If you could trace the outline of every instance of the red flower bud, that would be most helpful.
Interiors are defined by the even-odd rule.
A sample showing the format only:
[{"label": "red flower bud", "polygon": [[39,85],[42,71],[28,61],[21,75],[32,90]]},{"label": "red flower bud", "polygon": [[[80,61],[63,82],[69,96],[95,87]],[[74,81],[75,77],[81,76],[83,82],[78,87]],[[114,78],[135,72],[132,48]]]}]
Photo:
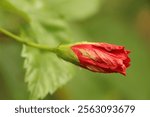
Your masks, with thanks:
[{"label": "red flower bud", "polygon": [[80,44],[75,44],[71,46],[71,48],[77,57],[79,61],[79,65],[84,68],[94,72],[107,73],[113,73],[115,72],[120,73],[124,75],[126,75],[126,68],[129,67],[130,63],[130,57],[129,59],[128,54],[131,52],[127,50],[125,50],[123,46],[119,46],[105,43],[82,43]]},{"label": "red flower bud", "polygon": [[76,65],[80,66],[84,68],[94,72],[105,73],[120,73],[124,75],[126,75],[126,68],[130,66],[130,59],[127,55],[131,52],[127,50],[125,50],[123,46],[119,46],[111,44],[103,43],[95,43],[83,42],[81,43],[72,44],[66,45],[61,45],[57,48],[56,52],[57,56]]}]

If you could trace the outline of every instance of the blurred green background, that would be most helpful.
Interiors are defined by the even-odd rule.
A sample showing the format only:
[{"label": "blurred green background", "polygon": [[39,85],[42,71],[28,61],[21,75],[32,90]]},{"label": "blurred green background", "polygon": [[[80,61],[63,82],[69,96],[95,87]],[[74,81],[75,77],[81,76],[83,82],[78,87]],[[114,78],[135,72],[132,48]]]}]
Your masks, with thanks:
[{"label": "blurred green background", "polygon": [[[74,78],[70,80],[67,84],[60,88],[52,95],[48,95],[43,99],[88,99],[92,100],[99,99],[137,99],[150,99],[150,4],[149,0],[102,0],[104,1],[99,0],[99,2],[94,4],[99,4],[96,9],[93,14],[81,20],[72,20],[68,21],[69,26],[72,31],[71,36],[74,41],[92,41],[112,43],[120,45],[124,45],[127,49],[131,51],[130,58],[131,56],[131,65],[127,71],[127,76],[125,77],[119,74],[107,74],[93,73],[87,70],[82,69],[78,67],[75,67],[75,73]],[[22,45],[18,43],[13,41],[2,34],[0,34],[0,99],[29,99],[29,93],[27,87],[27,85],[24,81],[24,77],[25,71],[23,68],[23,59],[20,55],[22,47]],[[19,31],[21,26],[24,25],[24,21],[15,14],[8,12],[6,7],[5,11],[0,6],[0,26],[8,29],[17,34]],[[75,14],[80,14],[80,10],[89,9],[79,7]],[[85,3],[86,5],[86,0],[83,0]],[[78,4],[80,5],[80,1]]]}]

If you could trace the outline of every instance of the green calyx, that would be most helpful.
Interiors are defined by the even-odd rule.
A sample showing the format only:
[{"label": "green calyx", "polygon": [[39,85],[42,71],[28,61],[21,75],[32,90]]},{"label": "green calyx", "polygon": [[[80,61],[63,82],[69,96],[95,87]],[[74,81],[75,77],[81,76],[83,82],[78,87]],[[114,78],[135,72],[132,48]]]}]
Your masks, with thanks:
[{"label": "green calyx", "polygon": [[61,45],[57,47],[55,52],[57,56],[65,60],[66,61],[70,62],[74,64],[79,65],[79,61],[77,57],[71,48],[72,45],[70,44],[66,45]]}]

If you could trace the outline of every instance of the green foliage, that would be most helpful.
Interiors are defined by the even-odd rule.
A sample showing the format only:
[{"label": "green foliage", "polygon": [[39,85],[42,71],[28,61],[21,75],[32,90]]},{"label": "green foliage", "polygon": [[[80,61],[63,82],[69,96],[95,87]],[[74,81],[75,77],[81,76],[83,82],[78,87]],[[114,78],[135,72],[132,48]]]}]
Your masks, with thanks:
[{"label": "green foliage", "polygon": [[[47,45],[51,47],[59,45],[61,43],[68,43],[72,37],[71,35],[71,31],[69,28],[67,21],[82,20],[94,14],[98,9],[99,4],[99,0],[57,0],[18,0],[2,0],[0,3],[0,8],[1,8],[14,14],[23,19],[26,23],[20,26],[23,38],[38,43]],[[25,70],[26,68],[25,80],[28,84],[28,88],[31,93],[31,99],[43,98],[49,93],[53,94],[55,90],[63,85],[71,79],[73,73],[71,64],[57,58],[57,56],[51,53],[42,51],[34,48],[28,47],[24,45],[23,47],[22,56],[25,60],[24,64]]]},{"label": "green foliage", "polygon": [[[24,46],[23,49],[22,54],[25,58],[26,76],[25,81],[29,83],[24,83],[24,69],[22,69],[23,59],[19,55],[21,52],[21,46],[13,41],[3,38],[5,36],[0,33],[0,99],[28,99],[29,92],[27,92],[27,86],[31,93],[31,99],[43,98],[47,94],[55,90],[57,88],[64,84],[59,81],[65,79],[63,82],[68,82],[72,74],[71,69],[77,73],[72,80],[64,86],[58,90],[52,95],[47,95],[45,99],[139,99],[150,99],[150,84],[149,86],[150,78],[149,72],[150,60],[149,47],[150,41],[149,31],[150,24],[149,19],[150,15],[149,4],[149,0],[143,0],[139,1],[135,0],[111,0],[109,1],[105,0],[100,10],[96,13],[96,11],[101,4],[96,3],[99,1],[101,3],[101,0],[7,0],[0,0],[0,26],[18,34],[20,29],[22,33],[22,37],[33,41],[39,43],[51,46],[56,46],[62,43],[66,43],[72,40],[69,39],[76,39],[73,41],[84,41],[105,42],[123,45],[128,49],[131,50],[131,65],[127,71],[127,76],[125,77],[119,74],[102,74],[90,72],[79,68],[75,69],[69,64],[59,59],[53,54],[42,51]],[[61,77],[62,74],[67,71],[66,76]],[[51,82],[51,80],[56,80],[60,82]],[[50,84],[57,83],[54,87]],[[38,73],[37,78],[34,73]],[[44,92],[41,93],[42,89]]]}]

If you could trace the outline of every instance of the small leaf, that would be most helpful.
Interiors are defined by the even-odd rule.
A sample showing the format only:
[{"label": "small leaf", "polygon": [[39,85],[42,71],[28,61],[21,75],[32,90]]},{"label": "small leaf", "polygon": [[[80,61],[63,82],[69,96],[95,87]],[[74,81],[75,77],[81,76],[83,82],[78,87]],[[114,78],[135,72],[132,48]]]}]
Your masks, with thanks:
[{"label": "small leaf", "polygon": [[[24,67],[26,68],[26,73],[25,80],[28,84],[29,91],[31,92],[31,98],[34,99],[43,98],[49,93],[53,93],[60,87],[70,80],[72,77],[72,69],[71,64],[64,61],[58,58],[55,54],[48,52],[25,46],[23,48],[22,55],[25,59]],[[31,34],[34,34],[35,38],[36,36],[36,41],[40,43],[44,43],[51,46],[57,42],[55,39],[55,35],[54,37],[53,34],[49,33],[39,24],[34,22],[31,26],[32,26],[32,30]],[[26,39],[25,35],[27,34],[23,34]],[[31,36],[30,34],[30,37],[33,37],[33,35]]]},{"label": "small leaf", "polygon": [[72,72],[70,68],[71,67],[70,64],[60,59],[55,55],[51,53],[47,52],[42,52],[39,50],[32,48],[28,47],[24,47],[22,54],[23,57],[26,58],[25,61],[24,66],[26,69],[26,78],[25,80],[28,84],[29,91],[31,92],[31,98],[34,99],[43,98],[49,93],[53,94],[56,90],[56,89],[60,87],[70,80],[72,76],[71,75]]}]

